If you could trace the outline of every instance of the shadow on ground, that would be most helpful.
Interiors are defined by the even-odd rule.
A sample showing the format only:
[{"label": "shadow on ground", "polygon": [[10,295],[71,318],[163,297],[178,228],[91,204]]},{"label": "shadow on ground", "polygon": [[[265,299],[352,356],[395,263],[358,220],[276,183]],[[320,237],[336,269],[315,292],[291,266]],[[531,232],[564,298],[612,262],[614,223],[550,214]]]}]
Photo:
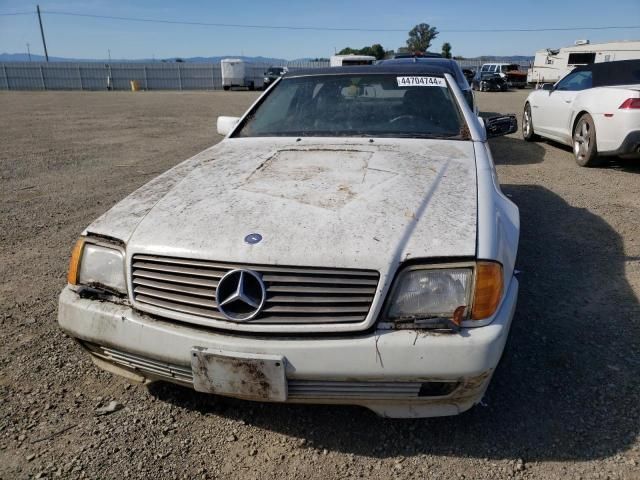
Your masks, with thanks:
[{"label": "shadow on ground", "polygon": [[367,410],[355,407],[260,404],[197,394],[183,388],[162,384],[150,387],[152,395],[185,408],[242,420],[257,427],[307,440],[308,445],[335,451],[382,458],[399,455],[431,454],[481,458],[543,460],[582,460],[605,457],[626,449],[636,437],[640,423],[640,356],[638,319],[640,312],[637,300],[625,279],[623,246],[619,235],[602,219],[586,210],[570,206],[561,198],[543,187],[530,185],[511,185],[503,188],[520,207],[522,220],[519,267],[522,271],[519,303],[510,338],[503,358],[485,398],[486,406],[478,406],[457,417],[409,420],[380,419]]},{"label": "shadow on ground", "polygon": [[545,153],[545,149],[536,143],[532,143],[524,142],[522,139],[509,136],[503,136],[490,139],[490,146],[494,160],[496,165],[526,165],[540,163],[544,162]]},{"label": "shadow on ground", "polygon": [[[543,162],[546,152],[542,145],[547,145],[552,148],[556,148],[569,154],[573,157],[572,147],[549,139],[539,138],[535,141],[531,142],[525,142],[522,138],[521,123],[523,119],[517,113],[518,119],[518,131],[512,136],[506,136],[493,138],[489,140],[496,165],[522,165],[539,163]],[[615,157],[606,157],[606,161],[597,168],[612,169],[630,173],[640,173],[640,159],[634,159]],[[481,112],[480,116],[484,118],[503,115],[501,113],[495,112]]]},{"label": "shadow on ground", "polygon": [[[518,119],[518,130],[515,134],[508,136],[495,137],[489,140],[490,145],[494,161],[497,165],[526,165],[540,163],[544,161],[545,149],[540,145],[535,142],[525,142],[521,137],[521,119],[516,112]],[[480,116],[484,118],[503,115],[503,113],[495,112],[481,112]]]}]

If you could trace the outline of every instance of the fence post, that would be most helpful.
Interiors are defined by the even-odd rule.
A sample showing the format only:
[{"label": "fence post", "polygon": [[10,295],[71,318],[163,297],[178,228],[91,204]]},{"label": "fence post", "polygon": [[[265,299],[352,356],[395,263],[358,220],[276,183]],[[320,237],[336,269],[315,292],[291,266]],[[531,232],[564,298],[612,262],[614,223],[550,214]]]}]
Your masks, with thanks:
[{"label": "fence post", "polygon": [[10,90],[10,86],[7,72],[6,67],[7,66],[3,64],[3,69],[4,73],[5,81],[7,85],[7,90]]},{"label": "fence post", "polygon": [[181,72],[180,63],[178,63],[178,72],[179,86],[179,90],[182,91],[182,79]]},{"label": "fence post", "polygon": [[148,90],[148,83],[147,70],[146,65],[143,65],[144,76],[145,86],[145,91]]},{"label": "fence post", "polygon": [[215,68],[215,64],[212,63],[211,66],[212,67],[211,70],[212,90],[215,90],[215,71],[214,73]]},{"label": "fence post", "polygon": [[79,81],[80,83],[80,89],[82,92],[83,88],[82,76],[81,74],[80,65],[78,64],[77,68]]},{"label": "fence post", "polygon": [[46,91],[46,85],[44,79],[43,70],[41,64],[39,67],[42,84],[42,89]]}]

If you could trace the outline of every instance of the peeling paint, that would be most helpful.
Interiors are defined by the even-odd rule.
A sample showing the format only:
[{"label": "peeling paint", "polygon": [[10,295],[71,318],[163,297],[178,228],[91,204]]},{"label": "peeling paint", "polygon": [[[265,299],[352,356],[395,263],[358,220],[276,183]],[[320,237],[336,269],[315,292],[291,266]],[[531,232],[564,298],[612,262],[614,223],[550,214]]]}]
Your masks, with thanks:
[{"label": "peeling paint", "polygon": [[[313,266],[360,267],[366,265],[385,273],[397,259],[427,257],[474,256],[476,243],[476,177],[472,143],[434,140],[395,140],[367,142],[314,139],[313,144],[291,146],[291,139],[234,139],[225,141],[185,163],[179,171],[169,172],[150,184],[148,193],[137,192],[91,226],[90,230],[117,230],[128,242],[128,256],[131,251],[243,262]],[[246,246],[242,240],[248,232],[259,232],[266,240],[255,246]],[[412,236],[404,235],[411,223]],[[181,177],[179,181],[169,177],[175,174]],[[126,217],[129,206],[133,213]]]}]

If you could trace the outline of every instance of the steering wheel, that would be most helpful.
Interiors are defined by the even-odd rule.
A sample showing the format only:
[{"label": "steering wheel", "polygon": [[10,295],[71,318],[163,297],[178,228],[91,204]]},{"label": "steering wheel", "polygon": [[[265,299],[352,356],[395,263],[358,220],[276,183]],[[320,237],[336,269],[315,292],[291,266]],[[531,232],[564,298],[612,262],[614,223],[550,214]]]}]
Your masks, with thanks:
[{"label": "steering wheel", "polygon": [[389,123],[394,123],[401,120],[408,119],[417,119],[419,118],[415,115],[409,114],[405,114],[398,116],[390,120],[389,119]]}]

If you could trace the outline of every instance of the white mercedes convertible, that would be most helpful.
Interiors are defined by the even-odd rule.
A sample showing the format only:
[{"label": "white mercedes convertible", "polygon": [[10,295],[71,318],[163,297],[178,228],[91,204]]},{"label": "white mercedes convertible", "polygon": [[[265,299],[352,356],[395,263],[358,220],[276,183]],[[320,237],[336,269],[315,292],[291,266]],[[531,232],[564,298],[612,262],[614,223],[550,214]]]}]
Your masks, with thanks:
[{"label": "white mercedes convertible", "polygon": [[514,132],[517,128],[515,115],[481,120],[475,116],[455,80],[437,65],[404,64],[323,69],[295,72],[277,80],[241,118],[219,117],[218,130],[226,139],[156,178],[106,212],[82,233],[72,253],[67,284],[59,299],[59,324],[89,353],[97,366],[139,382],[169,381],[214,394],[258,401],[356,404],[388,417],[414,417],[458,414],[480,401],[501,357],[516,305],[518,282],[514,275],[519,233],[519,209],[501,193],[486,137]]},{"label": "white mercedes convertible", "polygon": [[600,63],[578,67],[555,84],[544,84],[541,89],[533,91],[525,101],[522,123],[523,138],[531,142],[540,136],[572,146],[576,161],[581,166],[590,167],[602,165],[608,156],[617,156],[628,158],[640,158],[640,60],[621,61]]}]

